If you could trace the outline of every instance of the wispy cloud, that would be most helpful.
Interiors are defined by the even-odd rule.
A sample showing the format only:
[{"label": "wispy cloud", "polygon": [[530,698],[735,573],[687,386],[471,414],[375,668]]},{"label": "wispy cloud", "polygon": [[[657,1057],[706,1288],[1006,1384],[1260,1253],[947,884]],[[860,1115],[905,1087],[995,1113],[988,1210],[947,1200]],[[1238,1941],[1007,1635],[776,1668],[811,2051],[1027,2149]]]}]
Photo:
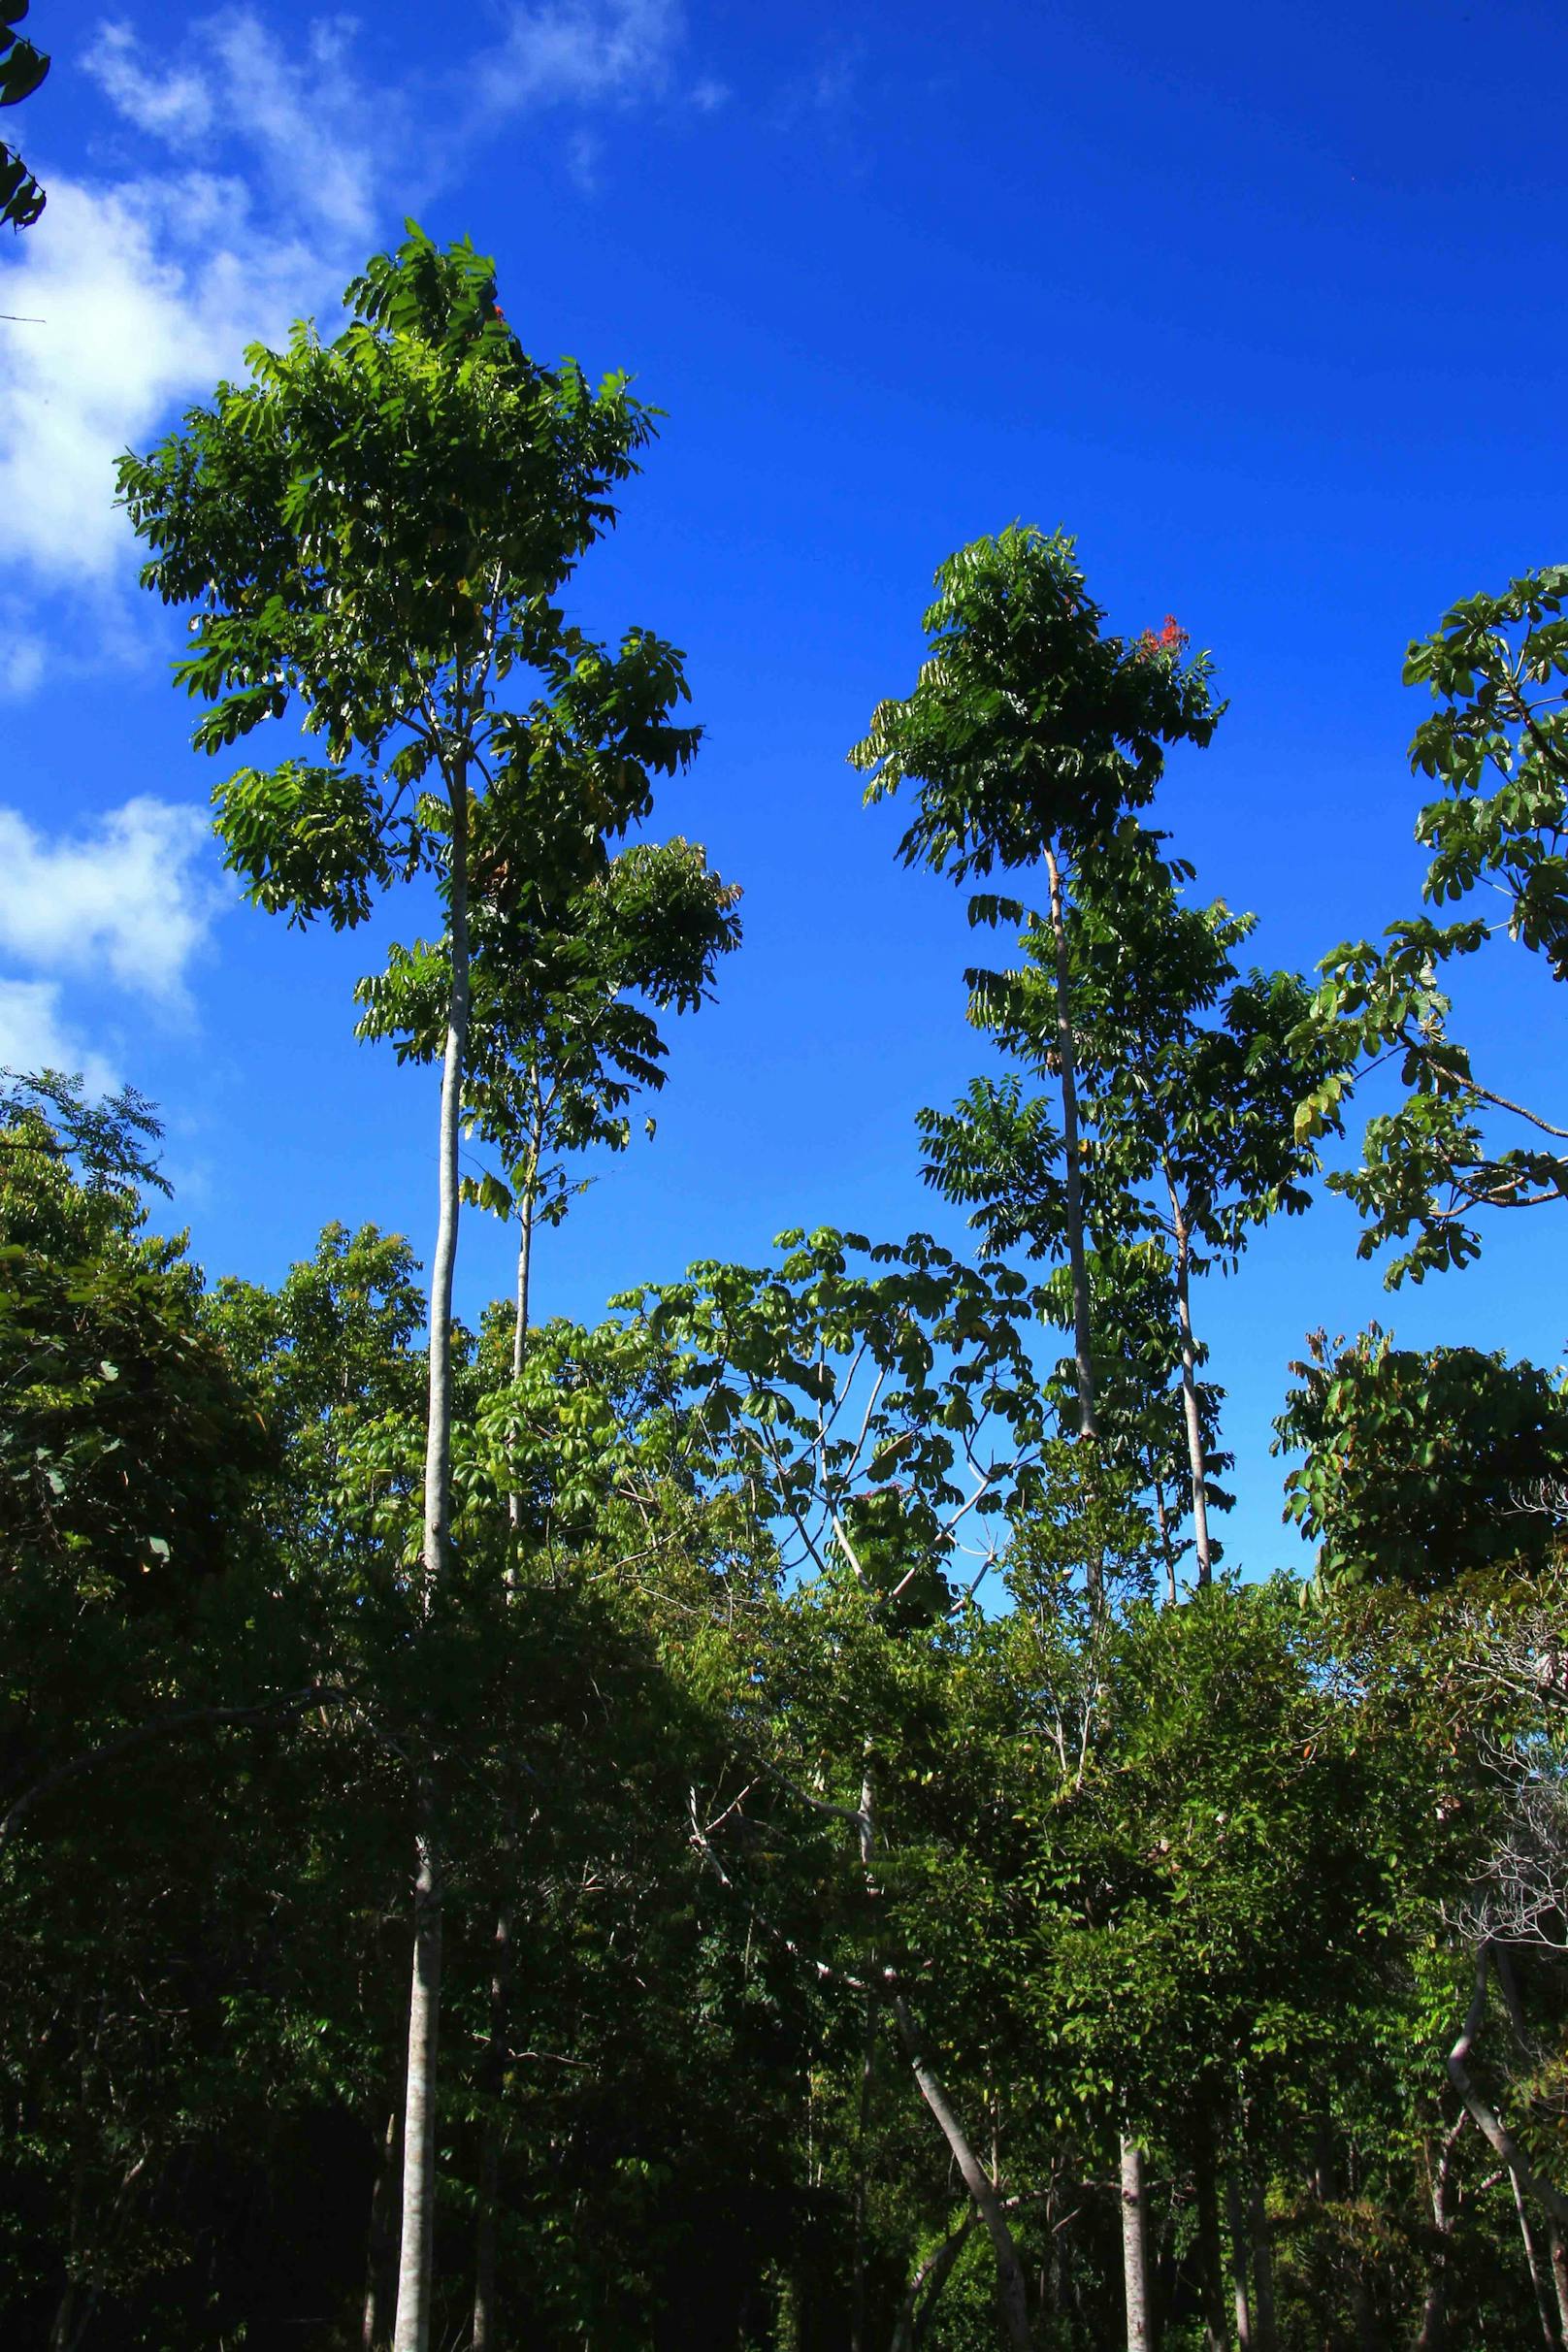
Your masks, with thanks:
[{"label": "wispy cloud", "polygon": [[190,967],[207,940],[221,896],[203,864],[210,836],[208,814],[200,807],[139,797],[111,811],[74,837],[49,837],[14,809],[0,808],[0,952],[35,976],[25,987],[75,976],[109,977],[118,988],[176,1019],[188,1014]]},{"label": "wispy cloud", "polygon": [[[207,19],[180,45],[178,68],[145,51],[128,23],[106,24],[84,61],[123,122],[156,144],[168,158],[106,185],[50,174],[49,210],[8,259],[5,309],[44,322],[11,327],[0,348],[0,556],[44,581],[101,591],[123,569],[128,536],[114,508],[114,461],[127,445],[145,445],[180,405],[237,368],[248,341],[280,339],[292,317],[332,301],[376,225],[375,172],[370,147],[347,126],[372,119],[348,81],[342,27],[320,25],[293,56],[253,14],[239,10]],[[0,677],[14,691],[36,684],[41,666],[34,645]],[[373,114],[384,136],[391,109],[381,104]]]},{"label": "wispy cloud", "polygon": [[670,87],[685,28],[682,9],[672,0],[546,0],[544,5],[515,5],[507,14],[502,41],[478,60],[477,75],[481,97],[493,112],[509,112],[530,106],[608,101],[633,104],[665,94]]},{"label": "wispy cloud", "polygon": [[60,983],[0,978],[0,1066],[23,1073],[40,1073],[49,1068],[82,1077],[90,1093],[103,1095],[117,1087],[121,1075],[114,1062],[62,1017]]},{"label": "wispy cloud", "polygon": [[[561,167],[585,194],[596,188],[603,150],[592,114],[665,100],[711,112],[726,95],[717,81],[680,81],[686,28],[678,0],[530,0],[505,12],[499,37],[447,75],[441,104],[460,86],[471,96],[467,130],[439,141],[418,127],[433,100],[424,84],[374,87],[354,71],[351,18],[325,16],[284,42],[253,7],[227,8],[148,48],[127,16],[102,24],[84,63],[124,128],[152,147],[144,166],[107,182],[49,173],[49,206],[39,225],[0,255],[1,309],[46,322],[7,327],[0,348],[0,554],[11,609],[29,581],[84,597],[93,625],[62,633],[111,655],[135,640],[122,597],[129,574],[129,534],[114,507],[114,461],[126,446],[145,447],[184,405],[238,369],[249,341],[279,342],[293,316],[326,312],[377,234],[424,198],[464,139],[493,135],[503,120],[530,111],[562,110]],[[24,620],[0,656],[0,695],[33,691],[49,666],[45,638]],[[410,185],[409,155],[424,161]],[[49,654],[64,668],[81,655]]]}]

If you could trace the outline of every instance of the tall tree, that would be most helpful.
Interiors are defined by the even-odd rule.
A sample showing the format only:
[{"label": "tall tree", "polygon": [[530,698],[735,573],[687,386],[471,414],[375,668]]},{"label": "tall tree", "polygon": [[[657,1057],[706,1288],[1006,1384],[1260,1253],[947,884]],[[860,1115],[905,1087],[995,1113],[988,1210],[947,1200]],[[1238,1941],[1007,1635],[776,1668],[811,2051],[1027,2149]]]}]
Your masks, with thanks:
[{"label": "tall tree", "polygon": [[[1048,892],[1046,923],[1055,960],[1055,1055],[1061,1096],[1079,1435],[1093,1446],[1098,1436],[1067,923],[1074,875],[1154,794],[1171,742],[1207,743],[1219,714],[1209,693],[1207,656],[1184,661],[1186,637],[1173,625],[1129,642],[1105,633],[1068,538],[1015,525],[948,558],[936,573],[937,596],[924,617],[928,653],[912,695],[877,705],[867,735],[849,756],[868,775],[868,801],[916,786],[916,811],[898,847],[902,862],[949,873],[955,881],[1043,866]],[[977,893],[970,899],[971,922],[1025,919],[1017,900]]]},{"label": "tall tree", "polygon": [[[1287,972],[1239,974],[1232,953],[1254,930],[1254,918],[1187,902],[1181,891],[1192,869],[1164,863],[1151,837],[1127,835],[1104,848],[1080,878],[1066,931],[1068,980],[1074,1010],[1083,1199],[1094,1243],[1097,1388],[1111,1418],[1144,1428],[1174,1369],[1186,1458],[1173,1477],[1158,1438],[1146,1456],[1161,1516],[1169,1491],[1185,1492],[1192,1517],[1197,1584],[1209,1583],[1216,1551],[1210,1530],[1214,1396],[1198,1379],[1205,1353],[1192,1325],[1192,1282],[1215,1265],[1233,1270],[1255,1226],[1274,1213],[1303,1210],[1316,1154],[1290,1124],[1305,1071],[1287,1040],[1297,1036],[1309,999],[1305,985]],[[967,1203],[991,1249],[1065,1258],[1071,1245],[1062,1138],[1043,1099],[1025,1099],[1016,1082],[979,1079],[950,1114],[923,1113],[929,1177],[951,1198]],[[971,1018],[1039,1077],[1057,1068],[1057,949],[1048,926],[1037,923],[1023,934],[1024,964],[985,978],[971,1000]]]},{"label": "tall tree", "polygon": [[[512,1380],[522,1374],[529,1328],[534,1238],[538,1224],[559,1225],[585,1180],[571,1178],[572,1159],[594,1146],[623,1151],[631,1140],[628,1108],[637,1089],[662,1090],[668,1050],[655,1014],[694,1009],[710,994],[717,959],[738,945],[737,891],[710,871],[702,848],[678,839],[665,844],[636,843],[565,898],[502,865],[479,876],[471,921],[471,1011],[463,1109],[465,1127],[502,1156],[502,1170],[463,1178],[464,1196],[517,1223],[518,1238],[511,1349]],[[401,1059],[429,1063],[441,1056],[451,965],[450,939],[392,950],[386,973],[360,984],[361,1035],[390,1036]],[[495,2220],[501,2125],[497,2091],[506,2070],[515,1907],[507,1890],[498,1902],[486,2077],[490,2099],[479,2198],[473,2352],[489,2352],[499,2339]],[[513,1482],[506,1506],[514,1545],[524,1534],[523,1495]]]},{"label": "tall tree", "polygon": [[[120,461],[120,497],[151,555],[141,576],[166,603],[193,606],[190,646],[175,672],[189,693],[212,705],[193,731],[197,748],[217,753],[294,710],[327,755],[241,769],[215,789],[217,832],[255,901],[299,923],[358,924],[382,887],[423,872],[443,900],[451,957],[443,1028],[437,1236],[432,1258],[422,1575],[430,1596],[447,1572],[453,1394],[451,1303],[460,1203],[458,1154],[470,1012],[469,928],[473,874],[505,866],[561,888],[601,868],[606,840],[647,810],[653,774],[676,769],[694,751],[697,734],[670,717],[685,689],[677,652],[639,629],[611,653],[568,622],[555,600],[584,550],[615,515],[609,492],[632,473],[653,421],[617,376],[592,391],[573,362],[549,371],[530,360],[497,306],[493,266],[465,241],[442,250],[413,225],[397,253],[375,257],[345,295],[351,324],[330,344],[302,322],[281,353],[252,345],[247,384],[225,384],[150,456]],[[417,1836],[413,1980],[410,2001],[397,2352],[427,2352],[430,2319],[442,1901],[438,1789],[425,1773]],[[514,708],[501,699],[514,676],[535,680],[535,698]]]}]

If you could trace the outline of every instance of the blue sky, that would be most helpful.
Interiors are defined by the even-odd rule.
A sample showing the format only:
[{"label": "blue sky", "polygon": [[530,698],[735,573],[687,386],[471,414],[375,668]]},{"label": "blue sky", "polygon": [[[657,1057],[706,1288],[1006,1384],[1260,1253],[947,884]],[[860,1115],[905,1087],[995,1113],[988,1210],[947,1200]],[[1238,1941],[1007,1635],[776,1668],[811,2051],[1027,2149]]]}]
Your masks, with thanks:
[{"label": "blue sky", "polygon": [[[1258,911],[1258,959],[1302,965],[1411,907],[1420,871],[1404,746],[1421,709],[1398,680],[1403,646],[1459,596],[1563,554],[1561,427],[1567,368],[1556,178],[1568,17],[1517,0],[1166,10],[1145,5],[776,7],[623,0],[369,11],[360,24],[298,7],[66,9],[37,0],[29,28],[56,60],[47,88],[8,124],[51,191],[42,226],[0,250],[0,310],[46,323],[0,323],[0,1061],[58,1060],[137,1084],[163,1105],[182,1215],[208,1266],[274,1280],[330,1217],[406,1229],[421,1248],[433,1223],[434,1087],[352,1040],[351,986],[376,940],[294,933],[242,904],[206,842],[203,808],[217,770],[187,750],[188,710],[166,682],[179,623],[139,596],[109,470],[301,310],[327,318],[344,278],[408,213],[496,253],[506,313],[536,354],[629,369],[669,417],[612,540],[592,554],[575,588],[578,616],[607,631],[639,620],[685,646],[705,749],[661,802],[654,830],[694,835],[745,893],[746,941],[714,1006],[679,1028],[655,1142],[612,1162],[538,1263],[539,1308],[592,1315],[611,1291],[710,1255],[759,1258],[781,1226],[829,1221],[887,1233],[937,1221],[918,1179],[913,1112],[951,1099],[982,1059],[962,1016],[966,936],[957,893],[894,866],[897,811],[864,812],[844,756],[879,696],[908,688],[931,570],[949,549],[1016,516],[1075,531],[1094,593],[1124,631],[1175,614],[1215,656],[1231,707],[1212,749],[1172,767],[1160,814],[1207,891]],[[1538,1215],[1496,1236],[1479,1270],[1388,1301],[1334,1205],[1262,1238],[1244,1272],[1202,1303],[1241,1468],[1231,1551],[1258,1570],[1290,1555],[1267,1430],[1304,1329],[1384,1316],[1410,1341],[1461,1337],[1554,1362],[1564,1350],[1563,1236]],[[1500,1084],[1551,1105],[1559,1057],[1556,1008],[1503,954],[1465,1015]],[[507,1281],[503,1236],[473,1221],[459,1288],[468,1312]]]}]

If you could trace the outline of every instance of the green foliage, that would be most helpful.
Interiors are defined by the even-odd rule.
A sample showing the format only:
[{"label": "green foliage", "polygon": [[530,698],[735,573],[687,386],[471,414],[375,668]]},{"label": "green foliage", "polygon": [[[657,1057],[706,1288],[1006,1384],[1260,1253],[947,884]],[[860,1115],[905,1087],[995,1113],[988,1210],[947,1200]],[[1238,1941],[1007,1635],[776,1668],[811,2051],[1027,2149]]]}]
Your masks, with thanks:
[{"label": "green foliage", "polygon": [[1317,1332],[1278,1426],[1278,1451],[1301,1449],[1306,1457],[1287,1478],[1289,1512],[1319,1544],[1318,1573],[1323,1582],[1398,1583],[1418,1591],[1440,1590],[1475,1569],[1514,1564],[1537,1574],[1557,1552],[1568,1520],[1568,1404],[1559,1380],[1535,1367],[1463,1346],[1401,1351],[1376,1326],[1347,1347]]},{"label": "green foliage", "polygon": [[[697,735],[668,717],[686,691],[674,649],[637,629],[611,653],[570,625],[554,601],[588,544],[615,519],[611,491],[632,473],[654,420],[614,376],[593,392],[572,361],[547,371],[527,357],[497,307],[492,265],[464,241],[441,250],[412,224],[397,254],[377,256],[346,292],[351,324],[330,344],[301,322],[282,352],[251,346],[248,383],[224,385],[150,456],[120,461],[120,498],[150,555],[141,577],[168,604],[193,606],[189,647],[175,675],[208,709],[194,730],[197,747],[217,753],[297,706],[307,733],[324,739],[325,765],[294,759],[238,772],[213,794],[228,861],[259,902],[303,924],[324,914],[337,929],[363,921],[376,889],[419,869],[447,872],[454,808],[489,780],[474,846],[480,857],[566,887],[599,869],[603,842],[646,811],[651,776],[689,758]],[[516,671],[536,673],[539,691],[518,710],[497,708],[491,695]]]},{"label": "green foliage", "polygon": [[868,775],[867,800],[886,798],[907,783],[919,787],[916,813],[899,845],[902,859],[964,877],[1032,864],[1054,843],[1073,852],[1112,832],[1123,813],[1146,806],[1161,772],[1164,746],[1177,741],[1207,742],[1219,714],[1209,695],[1207,657],[1183,662],[1180,636],[1128,641],[1102,634],[1103,613],[1088,595],[1071,539],[1016,524],[949,557],[936,572],[937,597],[924,617],[929,649],[913,695],[877,705],[868,735],[849,756]]},{"label": "green foliage", "polygon": [[[520,1205],[544,1224],[559,1224],[573,1196],[568,1161],[592,1146],[623,1151],[631,1139],[627,1109],[637,1090],[662,1091],[668,1048],[654,1015],[694,1009],[710,996],[717,959],[739,945],[738,889],[710,872],[702,847],[677,839],[665,844],[635,842],[559,902],[504,865],[483,871],[471,924],[472,999],[464,1106],[468,1129],[501,1154],[506,1174],[465,1179],[468,1198],[506,1217]],[[361,1036],[391,1038],[401,1062],[431,1062],[442,1052],[451,963],[444,945],[420,942],[411,950],[394,946],[385,974],[360,983]]]},{"label": "green foliage", "polygon": [[[51,61],[15,29],[29,13],[29,0],[0,0],[0,107],[15,105],[31,96],[44,82]],[[44,190],[14,148],[0,141],[0,226],[9,223],[16,230],[33,225],[43,213],[47,201]]]},{"label": "green foliage", "polygon": [[[1521,575],[1499,597],[1473,597],[1450,610],[1437,634],[1409,647],[1404,679],[1426,686],[1438,707],[1412,738],[1411,767],[1444,789],[1419,815],[1415,833],[1430,854],[1421,895],[1431,906],[1457,905],[1484,892],[1481,909],[1445,923],[1425,914],[1389,925],[1384,943],[1343,944],[1325,959],[1310,1024],[1297,1033],[1300,1050],[1310,1051],[1312,1032],[1328,1039],[1338,1062],[1304,1092],[1296,1122],[1303,1135],[1341,1130],[1355,1063],[1359,1076],[1386,1067],[1396,1076],[1402,1099],[1367,1122],[1359,1164],[1330,1178],[1362,1213],[1361,1256],[1403,1243],[1387,1271],[1388,1287],[1473,1260],[1482,1246],[1475,1214],[1484,1209],[1539,1206],[1568,1197],[1562,1127],[1488,1087],[1473,1069],[1469,1050],[1452,1031],[1443,967],[1480,952],[1499,931],[1542,957],[1552,979],[1568,975],[1568,861],[1562,852],[1568,795],[1568,622],[1561,617],[1567,573],[1555,568]],[[1498,1140],[1499,1126],[1524,1131],[1518,1145]]]}]

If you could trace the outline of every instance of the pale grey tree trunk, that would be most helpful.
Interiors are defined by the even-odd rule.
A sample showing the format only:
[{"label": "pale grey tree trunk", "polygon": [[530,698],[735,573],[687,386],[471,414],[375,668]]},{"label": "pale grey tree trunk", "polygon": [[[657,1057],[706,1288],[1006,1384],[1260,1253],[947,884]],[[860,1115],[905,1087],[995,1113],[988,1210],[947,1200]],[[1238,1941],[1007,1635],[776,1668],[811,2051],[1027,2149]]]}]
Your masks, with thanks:
[{"label": "pale grey tree trunk", "polygon": [[985,2171],[948,2100],[943,2085],[927,2054],[903,1995],[895,1992],[891,2000],[892,2010],[920,2092],[943,2134],[966,2190],[978,2211],[990,2238],[996,2268],[998,2307],[1006,2339],[1015,2352],[1030,2352],[1031,2342],[1024,2272],[997,2188]]},{"label": "pale grey tree trunk", "polygon": [[[996,2268],[998,2308],[1008,2342],[1016,2352],[1031,2352],[1026,2280],[999,2192],[973,2150],[926,2050],[908,2005],[889,1971],[889,2004],[920,2092],[945,2138],[970,2200],[978,2211],[990,2237]],[[857,1827],[861,1863],[868,1894],[876,1898],[874,1793],[867,1738]]]},{"label": "pale grey tree trunk", "polygon": [[[1469,2074],[1468,2064],[1484,2014],[1488,1971],[1492,1955],[1490,1944],[1484,1941],[1478,1951],[1472,1999],[1465,2021],[1447,2062],[1449,2074],[1471,2117],[1513,2176],[1521,2194],[1542,2205],[1558,2234],[1568,2220],[1568,2198],[1534,2171],[1498,2115],[1479,2092]],[[1568,2330],[1568,2299],[1564,2299],[1564,2326]]]},{"label": "pale grey tree trunk", "polygon": [[1528,2274],[1530,2279],[1547,2352],[1558,2352],[1558,2331],[1553,2322],[1549,2289],[1543,2274],[1527,2211],[1518,2178],[1511,2174],[1510,2179]]},{"label": "pale grey tree trunk", "polygon": [[[441,1101],[439,1212],[430,1291],[429,1371],[422,1563],[426,1611],[445,1577],[449,1546],[451,1444],[453,1398],[451,1337],[453,1286],[460,1218],[459,1145],[469,1013],[468,868],[469,803],[466,768],[461,763],[450,778],[450,989]],[[442,1937],[442,1881],[437,1837],[435,1793],[428,1772],[421,1776],[405,2116],[402,2222],[394,2352],[429,2352],[436,2180],[437,2065]]]},{"label": "pale grey tree trunk", "polygon": [[406,2074],[403,2198],[394,2352],[429,2352],[436,2169],[437,2072],[442,1947],[442,1911],[440,1862],[431,1823],[431,1791],[421,1791],[424,1819],[418,1841],[418,1868],[415,1885],[414,1950]]},{"label": "pale grey tree trunk", "polygon": [[1236,2168],[1234,2163],[1226,2169],[1225,2195],[1233,2303],[1238,2352],[1256,2352],[1253,2319],[1249,2237],[1244,2203]]},{"label": "pale grey tree trunk", "polygon": [[870,2352],[866,2330],[866,2258],[869,2140],[874,2076],[876,2004],[874,1994],[866,1992],[863,2027],[862,2061],[852,2213],[852,2268],[849,2352]]},{"label": "pale grey tree trunk", "polygon": [[1149,2293],[1149,2259],[1145,2168],[1143,2148],[1135,2139],[1124,2133],[1120,2145],[1120,2195],[1127,2352],[1150,2352],[1154,2341]]},{"label": "pale grey tree trunk", "polygon": [[1565,2241],[1563,2228],[1554,2214],[1549,2221],[1549,2244],[1553,2284],[1558,2314],[1560,2335],[1564,2345],[1568,2345],[1568,2245]]}]

